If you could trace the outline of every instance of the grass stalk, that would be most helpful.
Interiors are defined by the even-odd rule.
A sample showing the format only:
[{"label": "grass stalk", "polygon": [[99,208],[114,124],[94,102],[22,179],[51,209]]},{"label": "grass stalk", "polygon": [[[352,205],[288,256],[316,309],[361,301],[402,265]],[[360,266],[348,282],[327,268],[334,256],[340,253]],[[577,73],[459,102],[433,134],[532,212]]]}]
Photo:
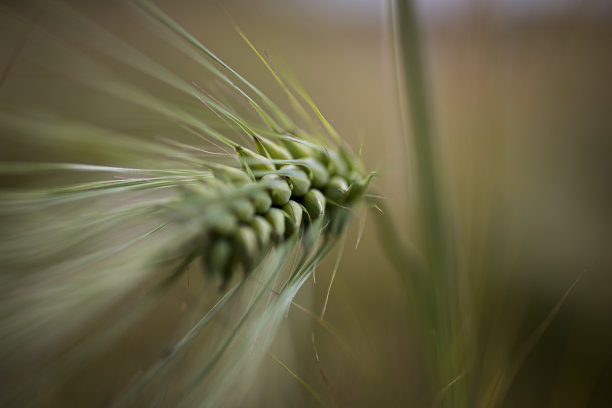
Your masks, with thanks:
[{"label": "grass stalk", "polygon": [[[436,145],[434,117],[427,80],[426,61],[415,2],[411,0],[396,0],[394,3],[396,44],[399,57],[400,79],[403,83],[406,102],[405,107],[410,125],[409,130],[410,138],[406,145],[412,147],[416,168],[418,205],[423,243],[421,248],[426,265],[424,281],[419,280],[419,287],[414,289],[420,293],[416,300],[420,305],[425,330],[431,332],[434,338],[426,342],[433,345],[430,357],[435,378],[433,382],[438,390],[445,389],[438,403],[443,406],[463,406],[467,404],[467,394],[461,391],[466,381],[455,381],[459,377],[464,378],[465,372],[461,355],[461,344],[456,344],[455,335],[458,324],[456,285],[449,240],[448,220],[444,210],[444,204]],[[406,264],[400,274],[413,273]]]},{"label": "grass stalk", "polygon": [[445,271],[446,255],[446,243],[441,205],[441,198],[436,153],[434,147],[434,128],[432,122],[432,116],[425,75],[425,64],[421,47],[422,43],[419,30],[415,7],[412,0],[398,0],[396,4],[397,20],[397,28],[400,39],[399,50],[401,58],[402,74],[407,102],[407,114],[410,118],[411,132],[411,137],[417,168],[420,208],[423,218],[423,232],[426,243],[425,249],[426,255],[434,270],[441,272]]}]

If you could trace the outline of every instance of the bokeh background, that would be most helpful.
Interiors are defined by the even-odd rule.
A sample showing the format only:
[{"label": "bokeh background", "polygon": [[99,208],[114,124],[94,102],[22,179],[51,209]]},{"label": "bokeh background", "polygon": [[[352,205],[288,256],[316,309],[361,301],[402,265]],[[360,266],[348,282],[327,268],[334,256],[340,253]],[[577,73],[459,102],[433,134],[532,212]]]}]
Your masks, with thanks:
[{"label": "bokeh background", "polygon": [[[576,280],[580,278],[547,329],[521,365],[504,405],[510,407],[604,407],[612,405],[612,276],[612,7],[605,1],[422,0],[418,4],[444,197],[444,208],[452,221],[452,235],[463,302],[466,306],[474,354],[485,360],[482,378],[511,363],[512,355],[532,334]],[[226,1],[219,3],[193,0],[155,2],[209,48],[278,101],[284,97],[269,74],[232,28],[232,18],[259,49],[265,49],[277,69],[298,78],[333,125],[355,148],[362,144],[365,164],[382,175],[373,182],[407,240],[419,247],[415,168],[409,137],[402,123],[402,86],[398,83],[388,3],[376,0],[292,1]],[[429,381],[419,316],[381,246],[383,240],[376,234],[375,211],[359,214],[366,229],[357,249],[358,223],[352,227],[324,316],[339,336],[334,336],[297,308],[291,309],[270,351],[321,394],[328,395],[312,346],[313,333],[321,366],[340,406],[432,406],[437,390]],[[17,58],[0,88],[2,107],[52,107],[67,114],[143,136],[153,133],[172,137],[172,124],[94,92],[87,93],[68,76],[46,70],[44,65]],[[105,406],[126,379],[167,344],[166,328],[170,328],[185,294],[178,288],[131,332],[106,348],[47,401],[52,406]],[[190,80],[205,80],[195,64],[152,42],[146,34],[131,23],[132,16],[111,2],[73,2],[74,6],[134,45],[159,59]],[[250,389],[244,406],[317,406],[316,400],[273,359],[265,359]],[[27,57],[29,21],[54,26],[53,16],[37,13],[36,2],[3,1],[0,67],[6,67],[17,45],[24,41],[23,54]],[[71,160],[86,154],[94,161],[112,163],[112,158],[96,152],[71,151],[58,144],[39,145],[2,136],[2,160]],[[295,302],[318,315],[322,309],[335,260],[333,254],[299,293]],[[2,178],[2,186],[12,186],[22,181]],[[125,72],[126,77],[143,82],[134,72]],[[80,69],[65,59],[66,70]]]}]

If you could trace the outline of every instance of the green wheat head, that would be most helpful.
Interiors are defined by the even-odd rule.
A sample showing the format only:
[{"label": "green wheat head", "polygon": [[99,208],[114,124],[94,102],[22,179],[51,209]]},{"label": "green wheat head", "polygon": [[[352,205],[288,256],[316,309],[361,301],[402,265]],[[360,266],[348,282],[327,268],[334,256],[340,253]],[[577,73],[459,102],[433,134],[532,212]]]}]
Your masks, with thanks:
[{"label": "green wheat head", "polygon": [[[143,0],[129,4],[157,40],[168,42],[200,65],[218,85],[214,91],[178,75],[60,2],[45,11],[88,36],[88,48],[190,99],[191,107],[176,103],[128,80],[77,46],[36,28],[29,41],[36,51],[26,56],[50,70],[64,70],[54,55],[67,55],[82,68],[69,73],[71,79],[99,92],[171,120],[175,126],[193,137],[195,142],[153,139],[56,114],[50,107],[16,110],[3,101],[0,122],[3,138],[25,138],[34,144],[58,144],[93,153],[93,162],[3,161],[0,165],[2,174],[24,181],[25,187],[5,187],[0,193],[1,239],[0,354],[3,379],[12,371],[13,375],[3,386],[0,401],[7,404],[28,405],[48,402],[102,347],[126,333],[166,297],[199,261],[205,277],[201,296],[169,347],[133,377],[123,379],[123,384],[107,401],[118,406],[150,405],[161,401],[168,406],[212,406],[242,403],[245,381],[253,377],[274,331],[286,313],[297,291],[342,235],[349,220],[360,205],[373,174],[368,172],[299,85],[285,81],[241,33],[288,97],[293,113],[286,112],[155,6]],[[56,182],[56,177],[78,180],[72,183]],[[100,160],[120,164],[99,165]]]}]

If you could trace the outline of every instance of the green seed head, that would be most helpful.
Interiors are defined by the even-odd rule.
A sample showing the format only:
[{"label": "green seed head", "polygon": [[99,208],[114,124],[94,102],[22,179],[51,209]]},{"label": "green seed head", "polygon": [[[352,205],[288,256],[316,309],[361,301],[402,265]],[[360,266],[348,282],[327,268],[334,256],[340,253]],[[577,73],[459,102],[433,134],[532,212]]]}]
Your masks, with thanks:
[{"label": "green seed head", "polygon": [[348,184],[345,179],[341,177],[335,176],[330,181],[330,182],[325,190],[325,194],[332,202],[339,203],[343,202],[346,197],[349,188]]},{"label": "green seed head", "polygon": [[349,166],[343,157],[338,152],[334,151],[329,151],[330,170],[333,175],[342,177],[347,178],[349,174]]},{"label": "green seed head", "polygon": [[280,241],[285,235],[285,215],[283,211],[277,208],[271,208],[265,216],[268,221],[272,227],[272,233],[274,238],[276,242]]},{"label": "green seed head", "polygon": [[289,235],[296,233],[299,229],[300,225],[302,221],[303,211],[302,207],[295,201],[291,200],[281,208],[285,213],[287,217],[286,222],[286,233]]},{"label": "green seed head", "polygon": [[223,236],[229,236],[234,233],[237,227],[238,222],[237,217],[233,214],[229,212],[225,211],[219,211],[215,216],[210,218],[210,228],[213,232]]},{"label": "green seed head", "polygon": [[243,222],[247,222],[251,221],[255,214],[255,206],[249,200],[245,198],[237,199],[231,202],[231,207],[234,213],[239,220]]},{"label": "green seed head", "polygon": [[272,200],[269,193],[264,190],[253,193],[251,197],[255,210],[259,214],[263,214],[267,212],[270,208],[272,204]]},{"label": "green seed head", "polygon": [[351,202],[357,199],[362,195],[363,195],[368,186],[372,179],[376,174],[375,172],[370,172],[366,178],[358,178],[354,180],[349,189],[347,196],[346,201]]},{"label": "green seed head", "polygon": [[270,244],[273,230],[271,223],[261,216],[256,216],[251,222],[251,226],[254,230],[261,248],[266,248]]},{"label": "green seed head", "polygon": [[219,165],[212,168],[212,172],[216,178],[225,182],[235,183],[238,184],[242,184],[250,182],[251,180],[247,173],[240,169],[228,166]]},{"label": "green seed head", "polygon": [[274,205],[282,205],[286,204],[289,200],[291,196],[291,188],[287,181],[280,177],[276,175],[265,175],[262,179],[266,184],[272,201]]},{"label": "green seed head", "polygon": [[312,186],[319,189],[324,188],[328,184],[330,177],[329,173],[325,166],[320,162],[312,158],[306,158],[300,161],[300,167],[306,168],[312,182]]},{"label": "green seed head", "polygon": [[203,259],[205,273],[210,276],[222,276],[226,277],[229,276],[231,269],[231,264],[232,246],[228,239],[216,239],[208,249]]},{"label": "green seed head", "polygon": [[241,146],[236,146],[235,149],[239,156],[241,161],[244,168],[249,168],[255,175],[257,177],[262,175],[262,173],[271,172],[277,169],[276,168],[272,161],[265,157],[253,152],[250,150]]},{"label": "green seed head", "polygon": [[310,147],[303,143],[301,143],[295,140],[289,139],[282,139],[282,142],[289,151],[294,158],[311,158],[315,156],[316,152]]},{"label": "green seed head", "polygon": [[293,158],[288,150],[282,146],[262,137],[254,136],[255,145],[260,155],[267,157],[269,156],[270,158],[280,160],[292,160]]},{"label": "green seed head", "polygon": [[295,165],[284,165],[281,169],[286,176],[290,183],[292,187],[292,195],[298,197],[302,196],[307,193],[311,185],[310,179],[306,173]]},{"label": "green seed head", "polygon": [[312,189],[304,196],[303,203],[305,208],[309,216],[311,221],[316,219],[320,217],[324,214],[325,210],[326,201],[325,197],[322,192],[316,189]]},{"label": "green seed head", "polygon": [[234,234],[233,246],[237,259],[243,264],[246,273],[250,271],[257,257],[258,247],[257,237],[254,229],[248,226],[240,226],[237,230],[235,236]]}]

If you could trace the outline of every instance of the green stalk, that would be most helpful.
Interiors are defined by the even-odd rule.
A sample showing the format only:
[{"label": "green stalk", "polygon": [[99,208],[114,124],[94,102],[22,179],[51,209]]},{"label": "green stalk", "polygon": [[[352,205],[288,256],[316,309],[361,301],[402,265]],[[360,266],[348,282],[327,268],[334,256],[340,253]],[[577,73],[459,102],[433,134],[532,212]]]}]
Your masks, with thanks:
[{"label": "green stalk", "polygon": [[423,218],[426,257],[435,271],[441,273],[445,270],[446,246],[438,178],[435,152],[433,148],[433,129],[427,89],[424,72],[424,63],[422,55],[418,24],[413,2],[409,0],[397,0],[396,5],[399,40],[399,47],[404,85],[408,104],[406,113],[410,119],[412,139],[417,167],[420,208]]},{"label": "green stalk", "polygon": [[[410,0],[395,0],[395,19],[398,51],[401,65],[400,74],[404,84],[407,104],[405,113],[410,119],[411,142],[416,163],[419,205],[423,242],[423,255],[428,265],[429,280],[421,307],[427,330],[433,334],[434,339],[427,339],[426,344],[434,344],[430,351],[435,384],[439,392],[436,403],[445,406],[467,406],[466,380],[457,380],[465,374],[460,344],[456,344],[457,322],[456,284],[450,257],[447,225],[442,207],[443,201],[438,172],[433,121],[425,72],[426,72],[418,21],[414,2]],[[430,309],[432,303],[434,310]]]}]

